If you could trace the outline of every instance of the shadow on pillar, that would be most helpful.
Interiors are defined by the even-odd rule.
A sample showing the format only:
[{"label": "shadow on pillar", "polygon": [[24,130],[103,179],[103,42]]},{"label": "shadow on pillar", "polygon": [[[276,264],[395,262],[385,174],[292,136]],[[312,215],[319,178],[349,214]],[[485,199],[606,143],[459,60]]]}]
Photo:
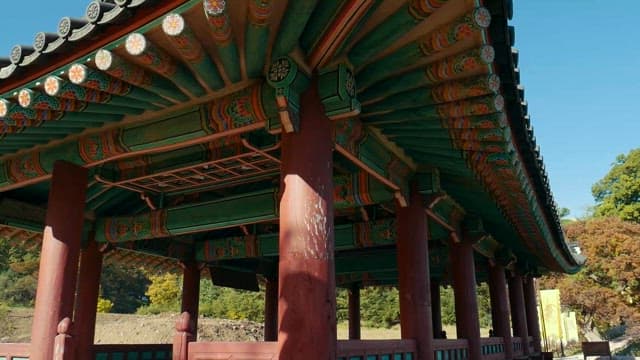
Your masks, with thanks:
[{"label": "shadow on pillar", "polygon": [[303,272],[294,272],[280,279],[280,284],[295,284],[295,290],[280,295],[279,302],[279,331],[278,335],[280,360],[316,359],[335,359],[337,342],[335,307],[335,291],[330,291],[331,285],[323,279]]}]

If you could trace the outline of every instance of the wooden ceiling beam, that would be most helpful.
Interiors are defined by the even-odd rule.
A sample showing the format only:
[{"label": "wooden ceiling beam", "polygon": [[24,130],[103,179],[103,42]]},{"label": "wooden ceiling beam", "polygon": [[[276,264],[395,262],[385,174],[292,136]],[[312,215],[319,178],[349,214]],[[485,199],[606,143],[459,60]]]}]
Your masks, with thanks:
[{"label": "wooden ceiling beam", "polygon": [[203,0],[203,10],[211,31],[210,38],[216,45],[217,53],[222,63],[226,76],[232,83],[239,82],[242,78],[242,73],[240,63],[240,59],[237,46],[234,40],[234,35],[232,23],[227,9],[228,5],[225,1]]},{"label": "wooden ceiling beam", "polygon": [[151,73],[139,66],[131,63],[127,61],[123,58],[107,49],[100,49],[95,56],[95,64],[98,69],[114,78],[121,80],[142,88],[153,93],[160,95],[174,102],[188,101],[189,97],[186,95],[169,80],[161,76]]},{"label": "wooden ceiling beam", "polygon": [[182,63],[177,61],[173,58],[164,50],[153,43],[146,36],[141,33],[136,32],[127,36],[125,44],[126,53],[137,63],[145,69],[155,72],[166,79],[172,82],[181,89],[190,94],[192,98],[204,96],[206,91],[193,75]]},{"label": "wooden ceiling beam", "polygon": [[408,193],[408,181],[414,170],[406,161],[387,149],[385,145],[378,137],[374,135],[357,119],[349,119],[336,122],[335,128],[336,150],[363,170],[394,191],[398,200],[402,203],[406,204],[406,196]]},{"label": "wooden ceiling beam", "polygon": [[[193,108],[169,118],[160,118],[141,124],[130,125],[115,129],[106,130],[100,133],[84,136],[77,140],[66,142],[50,148],[45,151],[35,150],[0,161],[0,192],[48,179],[54,162],[61,157],[77,164],[90,167],[111,161],[146,154],[162,152],[213,141],[217,139],[264,128],[266,121],[262,87],[267,85],[258,84],[207,104]],[[227,108],[236,106],[247,107],[248,113],[234,114],[227,112]],[[162,131],[170,126],[173,132],[167,133]],[[35,171],[30,171],[30,164],[35,164]]]},{"label": "wooden ceiling beam", "polygon": [[[208,262],[231,259],[278,256],[278,233],[270,233],[213,239],[197,242],[195,246],[195,257],[197,261]],[[358,249],[394,245],[396,240],[396,232],[395,219],[385,219],[377,221],[337,225],[335,227],[335,248],[337,252]]]},{"label": "wooden ceiling beam", "polygon": [[486,44],[486,37],[485,32],[490,22],[490,15],[485,8],[479,7],[429,33],[424,32],[420,34],[427,34],[399,48],[395,46],[386,48],[377,56],[367,59],[367,66],[356,66],[357,77],[362,89],[367,88],[380,80],[431,64],[464,52],[468,49]]},{"label": "wooden ceiling beam", "polygon": [[[96,219],[96,241],[114,243],[158,238],[219,229],[274,220],[278,219],[278,189],[272,189],[265,190],[195,203],[186,204],[175,207],[171,207],[133,216],[108,217]],[[394,196],[392,192],[364,172],[334,176],[334,205],[336,209],[357,207],[393,201]]]},{"label": "wooden ceiling beam", "polygon": [[83,87],[138,100],[158,105],[162,107],[166,107],[174,104],[165,98],[153,92],[144,89],[117,78],[111,76],[106,73],[79,63],[72,64],[67,72],[69,81],[75,84]]},{"label": "wooden ceiling beam", "polygon": [[170,43],[179,53],[184,61],[191,67],[193,71],[207,86],[211,90],[219,90],[224,87],[224,83],[217,68],[207,53],[182,15],[175,13],[167,15],[163,20],[162,27],[163,32]]}]

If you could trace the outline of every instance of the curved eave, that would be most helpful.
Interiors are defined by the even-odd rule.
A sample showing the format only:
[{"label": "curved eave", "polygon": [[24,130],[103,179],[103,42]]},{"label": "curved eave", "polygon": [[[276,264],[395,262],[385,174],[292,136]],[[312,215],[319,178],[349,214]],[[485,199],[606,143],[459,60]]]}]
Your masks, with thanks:
[{"label": "curved eave", "polygon": [[513,8],[512,0],[496,0],[485,2],[492,13],[492,23],[489,30],[493,45],[501,62],[497,65],[503,88],[503,92],[508,101],[507,109],[513,138],[513,142],[520,155],[526,170],[528,180],[535,190],[537,201],[535,205],[544,213],[543,225],[550,231],[545,238],[563,272],[574,273],[580,270],[581,265],[573,256],[567,245],[558,215],[557,206],[550,188],[548,178],[540,152],[540,149],[536,142],[529,116],[527,112],[528,106],[524,98],[524,88],[520,83],[520,79],[518,67],[518,51],[513,48],[515,41],[515,31],[507,22],[512,17]]}]

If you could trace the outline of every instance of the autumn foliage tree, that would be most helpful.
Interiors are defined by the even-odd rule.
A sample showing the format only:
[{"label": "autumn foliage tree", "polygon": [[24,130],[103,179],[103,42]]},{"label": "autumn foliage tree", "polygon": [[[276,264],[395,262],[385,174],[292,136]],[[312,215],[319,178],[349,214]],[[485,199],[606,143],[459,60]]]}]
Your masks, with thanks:
[{"label": "autumn foliage tree", "polygon": [[610,217],[608,218],[596,218],[567,224],[565,228],[568,239],[577,241],[583,254],[587,259],[582,272],[572,276],[557,275],[545,278],[542,283],[545,288],[559,288],[561,293],[561,302],[580,312],[585,328],[597,327],[601,331],[622,323],[626,324],[631,332],[640,334],[640,224],[624,221],[618,218]]}]

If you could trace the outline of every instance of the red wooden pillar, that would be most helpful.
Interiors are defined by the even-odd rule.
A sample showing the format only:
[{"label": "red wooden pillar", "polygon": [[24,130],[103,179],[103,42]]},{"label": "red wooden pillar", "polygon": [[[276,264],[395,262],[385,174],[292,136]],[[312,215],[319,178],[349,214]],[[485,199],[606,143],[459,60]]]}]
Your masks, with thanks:
[{"label": "red wooden pillar", "polygon": [[528,347],[526,344],[526,340],[528,336],[524,298],[522,277],[516,274],[510,277],[508,285],[509,291],[509,296],[511,308],[511,315],[513,330],[513,336],[522,338],[523,343],[522,347],[524,355],[528,355]]},{"label": "red wooden pillar", "polygon": [[473,254],[474,250],[470,241],[464,241],[457,242],[451,239],[450,254],[452,276],[452,283],[454,291],[457,337],[467,339],[468,343],[468,352],[470,360],[480,360],[481,356],[481,343],[475,273],[475,267]]},{"label": "red wooden pillar", "polygon": [[397,209],[398,238],[397,245],[397,255],[400,304],[401,338],[406,339],[415,339],[417,347],[417,359],[424,360],[430,360],[434,359],[433,343],[432,312],[431,308],[428,236],[426,214],[422,204],[422,196],[413,188],[411,195],[409,206]]},{"label": "red wooden pillar", "polygon": [[541,353],[541,337],[538,313],[537,308],[536,293],[534,279],[533,277],[526,277],[524,284],[524,291],[525,303],[527,318],[527,326],[529,335],[533,337],[534,351],[537,353]]},{"label": "red wooden pillar", "polygon": [[199,311],[200,280],[201,270],[196,262],[189,262],[184,264],[183,275],[183,284],[182,295],[181,312],[189,312],[191,319],[191,327],[190,332],[193,337],[193,341],[196,341],[197,337],[197,330]]},{"label": "red wooden pillar", "polygon": [[268,279],[266,283],[265,302],[265,313],[264,336],[264,341],[277,341],[278,333],[278,279],[276,275],[272,278]]},{"label": "red wooden pillar", "polygon": [[78,270],[78,263],[84,218],[85,197],[88,173],[86,169],[66,162],[57,161],[54,165],[44,230],[38,280],[38,284],[32,328],[32,339],[30,351],[30,360],[49,360],[53,359],[54,339],[57,334],[57,327],[60,321],[66,317],[73,318],[73,313]]},{"label": "red wooden pillar", "polygon": [[360,288],[358,284],[353,284],[349,290],[348,296],[349,324],[349,340],[361,340],[361,327],[360,304]]},{"label": "red wooden pillar", "polygon": [[434,338],[442,338],[442,330],[443,332],[442,323],[441,296],[440,289],[440,281],[436,279],[431,279],[430,288],[431,303],[432,317],[432,322],[433,334]]},{"label": "red wooden pillar", "polygon": [[181,310],[181,316],[176,324],[176,333],[173,339],[173,350],[172,360],[188,360],[188,343],[197,340],[197,326],[199,310],[200,277],[201,271],[197,263],[191,261],[182,264],[183,268],[183,280]]},{"label": "red wooden pillar", "polygon": [[505,360],[513,359],[513,348],[511,332],[511,328],[509,322],[509,305],[507,295],[507,290],[505,274],[505,270],[503,266],[497,264],[489,266],[489,286],[493,329],[496,336],[504,338],[504,344]]},{"label": "red wooden pillar", "polygon": [[283,190],[280,205],[279,253],[279,298],[278,315],[279,331],[278,336],[280,360],[301,359],[336,359],[336,313],[334,254],[333,196],[332,125],[326,115],[318,93],[316,78],[301,96],[300,129],[297,133],[282,133],[281,173]]},{"label": "red wooden pillar", "polygon": [[92,238],[86,248],[81,251],[79,277],[78,281],[79,285],[77,290],[74,319],[78,359],[89,359],[92,354],[92,348],[94,341],[97,307],[103,259],[103,255],[97,244]]}]

